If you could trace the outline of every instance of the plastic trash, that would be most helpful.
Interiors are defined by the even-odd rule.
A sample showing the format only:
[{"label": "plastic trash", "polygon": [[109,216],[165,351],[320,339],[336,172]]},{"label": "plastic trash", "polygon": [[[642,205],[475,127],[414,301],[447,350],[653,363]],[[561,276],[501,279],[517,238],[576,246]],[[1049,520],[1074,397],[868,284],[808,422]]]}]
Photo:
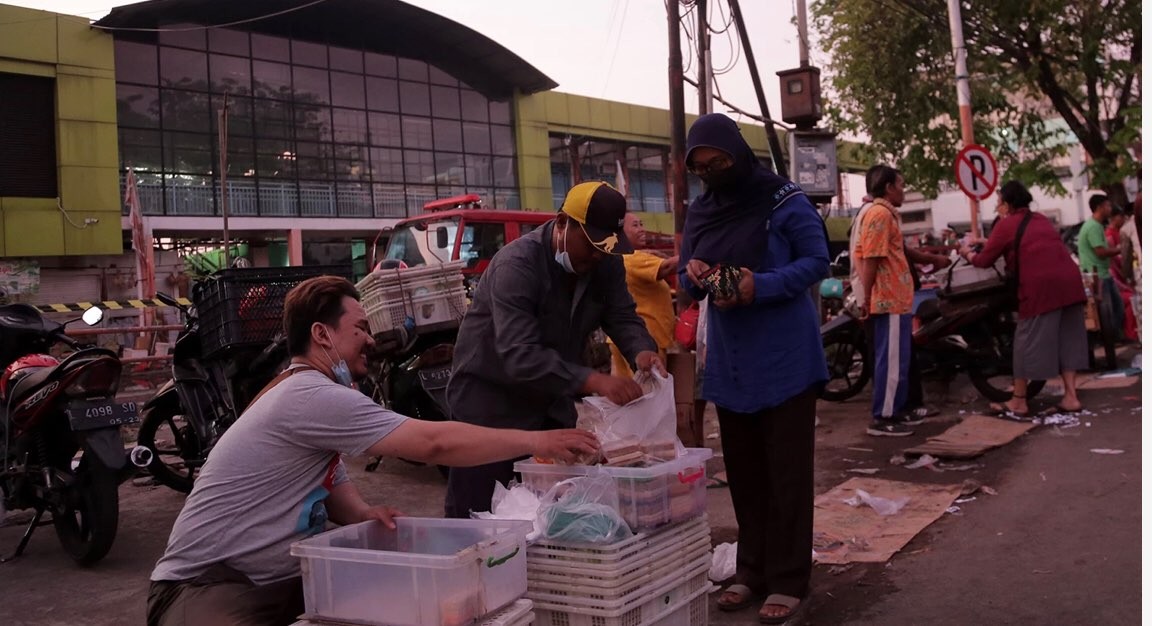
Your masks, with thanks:
[{"label": "plastic trash", "polygon": [[913,463],[903,466],[908,469],[916,469],[933,465],[938,461],[938,459],[928,454],[924,454]]},{"label": "plastic trash", "polygon": [[895,500],[874,496],[863,490],[858,489],[855,496],[844,501],[848,505],[854,507],[858,507],[865,504],[872,508],[876,513],[882,516],[888,516],[895,515],[909,502],[910,498],[904,497]]},{"label": "plastic trash", "polygon": [[491,512],[472,512],[472,519],[491,519],[533,521],[534,529],[527,537],[528,541],[533,541],[543,533],[538,521],[538,517],[540,505],[540,498],[528,488],[513,481],[507,488],[497,481],[493,494]]},{"label": "plastic trash", "polygon": [[1105,455],[1117,455],[1125,453],[1123,450],[1102,448],[1098,448],[1089,450],[1093,453]]},{"label": "plastic trash", "polygon": [[707,577],[714,582],[721,582],[735,576],[737,567],[737,543],[724,543],[718,545],[713,548],[712,564]]},{"label": "plastic trash", "polygon": [[536,522],[544,538],[558,541],[584,543],[611,543],[632,537],[632,532],[618,511],[618,498],[616,480],[604,470],[590,475],[566,480],[556,484],[542,498]]}]

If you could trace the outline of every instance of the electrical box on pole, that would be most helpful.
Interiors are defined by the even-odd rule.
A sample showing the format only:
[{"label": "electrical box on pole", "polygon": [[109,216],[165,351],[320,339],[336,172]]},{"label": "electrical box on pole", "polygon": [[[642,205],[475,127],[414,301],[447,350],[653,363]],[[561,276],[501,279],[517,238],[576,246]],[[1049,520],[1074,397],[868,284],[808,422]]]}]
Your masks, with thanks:
[{"label": "electrical box on pole", "polygon": [[836,135],[830,132],[820,131],[791,131],[789,139],[789,154],[791,167],[790,178],[799,185],[814,202],[827,203],[838,194],[839,179],[836,148]]},{"label": "electrical box on pole", "polygon": [[822,116],[820,85],[820,70],[812,65],[778,72],[782,105],[782,120],[786,123],[794,124],[802,128],[814,128]]}]

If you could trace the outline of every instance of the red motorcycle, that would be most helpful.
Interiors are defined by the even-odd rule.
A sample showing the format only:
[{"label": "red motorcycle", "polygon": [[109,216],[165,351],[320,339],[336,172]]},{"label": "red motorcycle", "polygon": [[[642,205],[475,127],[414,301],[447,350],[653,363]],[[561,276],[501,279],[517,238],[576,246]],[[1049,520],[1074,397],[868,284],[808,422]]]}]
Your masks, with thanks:
[{"label": "red motorcycle", "polygon": [[[83,345],[64,333],[64,325],[45,319],[35,307],[24,304],[0,306],[0,434],[0,514],[6,509],[31,509],[36,511],[14,554],[0,562],[20,557],[47,510],[61,545],[78,564],[91,565],[105,556],[112,546],[118,527],[118,485],[152,460],[147,448],[124,449],[119,426],[138,421],[136,404],[116,401],[122,365],[116,354],[110,350]],[[91,308],[82,315],[85,322],[93,326],[103,317],[100,308]],[[60,360],[47,353],[56,344],[64,344],[73,350]]]}]

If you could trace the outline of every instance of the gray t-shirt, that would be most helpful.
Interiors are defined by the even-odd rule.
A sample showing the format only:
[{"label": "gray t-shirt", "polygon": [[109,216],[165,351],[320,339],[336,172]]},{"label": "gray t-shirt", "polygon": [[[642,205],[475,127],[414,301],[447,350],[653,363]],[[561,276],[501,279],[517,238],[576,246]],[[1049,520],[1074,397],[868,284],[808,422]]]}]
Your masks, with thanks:
[{"label": "gray t-shirt", "polygon": [[359,455],[403,423],[408,418],[383,408],[361,393],[338,384],[317,371],[301,371],[285,379],[250,406],[214,447],[173,527],[166,550],[150,576],[152,581],[192,579],[221,562],[248,576],[255,584],[266,584],[300,575],[299,560],[289,554],[289,544],[322,531],[328,519],[324,503],[332,487],[348,481],[340,454]]}]

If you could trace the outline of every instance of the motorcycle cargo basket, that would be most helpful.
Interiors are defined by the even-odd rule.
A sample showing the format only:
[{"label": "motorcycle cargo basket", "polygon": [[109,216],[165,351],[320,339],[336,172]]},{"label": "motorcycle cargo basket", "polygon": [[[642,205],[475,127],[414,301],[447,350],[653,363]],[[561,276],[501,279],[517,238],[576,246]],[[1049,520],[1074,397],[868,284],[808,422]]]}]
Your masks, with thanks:
[{"label": "motorcycle cargo basket", "polygon": [[222,358],[239,349],[265,345],[270,342],[281,332],[285,297],[290,290],[304,280],[318,276],[331,275],[351,279],[351,267],[346,265],[258,268],[240,268],[220,270],[201,283],[196,299],[204,358]]}]

